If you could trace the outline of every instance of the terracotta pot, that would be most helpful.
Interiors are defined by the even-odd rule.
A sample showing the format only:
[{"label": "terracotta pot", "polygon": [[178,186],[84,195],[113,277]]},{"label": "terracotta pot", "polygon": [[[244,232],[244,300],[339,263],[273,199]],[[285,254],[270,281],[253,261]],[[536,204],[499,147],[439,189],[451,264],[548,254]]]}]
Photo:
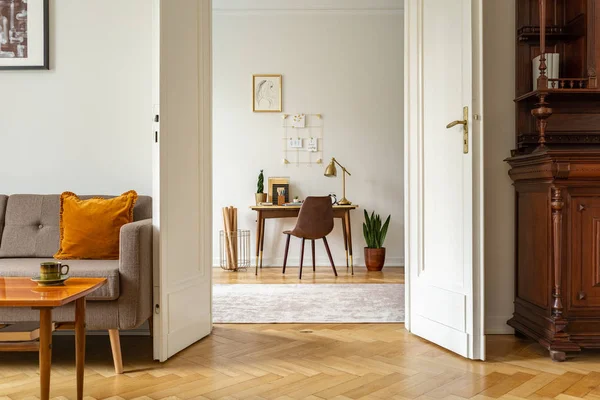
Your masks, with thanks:
[{"label": "terracotta pot", "polygon": [[256,193],[255,195],[256,203],[257,207],[260,203],[263,203],[267,201],[267,194],[265,193]]},{"label": "terracotta pot", "polygon": [[384,267],[386,252],[386,248],[370,248],[364,247],[365,262],[366,266],[369,271],[381,271]]}]

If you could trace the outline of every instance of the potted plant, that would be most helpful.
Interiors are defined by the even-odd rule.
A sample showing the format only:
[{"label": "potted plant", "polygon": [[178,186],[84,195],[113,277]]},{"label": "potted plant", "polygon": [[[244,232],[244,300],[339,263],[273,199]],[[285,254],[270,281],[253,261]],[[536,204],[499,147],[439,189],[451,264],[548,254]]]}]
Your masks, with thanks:
[{"label": "potted plant", "polygon": [[366,266],[369,271],[380,271],[383,269],[385,261],[386,250],[383,246],[385,240],[391,217],[391,215],[387,217],[386,221],[382,224],[381,218],[373,212],[369,215],[365,209],[364,211],[365,222],[363,224],[363,232],[367,247],[364,247],[365,261]]},{"label": "potted plant", "polygon": [[257,191],[255,195],[256,203],[256,205],[260,205],[260,203],[263,203],[267,201],[267,195],[264,191],[264,179],[263,170],[260,170],[260,172],[258,178],[257,187]]}]

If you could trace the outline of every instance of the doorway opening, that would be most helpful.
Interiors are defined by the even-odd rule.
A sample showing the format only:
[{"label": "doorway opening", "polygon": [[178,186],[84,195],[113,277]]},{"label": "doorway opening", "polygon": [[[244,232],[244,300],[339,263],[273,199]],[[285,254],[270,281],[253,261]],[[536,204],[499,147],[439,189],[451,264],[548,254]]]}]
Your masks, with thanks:
[{"label": "doorway opening", "polygon": [[[400,0],[396,9],[354,9],[342,2],[333,9],[283,7],[277,10],[239,8],[217,1],[213,8],[213,307],[213,323],[322,323],[404,322],[404,242],[403,117],[404,16]],[[283,270],[287,238],[283,231],[294,231],[300,206],[310,196],[330,196],[339,202],[334,208],[334,228],[326,236],[331,254],[331,261],[323,241],[306,238],[302,257],[302,238],[291,235],[284,275]],[[364,211],[370,216],[381,215],[380,229],[390,215],[385,242],[371,245],[386,247],[385,266],[381,272],[366,271],[364,248],[367,242],[363,231]],[[232,231],[250,235],[250,243],[226,236]],[[235,207],[235,230],[232,216],[224,217],[223,208]],[[333,174],[329,165],[334,157],[337,174]],[[257,199],[256,192],[266,193],[267,199]],[[357,208],[342,204],[345,197]],[[303,272],[300,280],[299,265],[303,258]],[[313,217],[314,223],[322,222],[318,215]],[[258,187],[262,170],[262,188]]]}]

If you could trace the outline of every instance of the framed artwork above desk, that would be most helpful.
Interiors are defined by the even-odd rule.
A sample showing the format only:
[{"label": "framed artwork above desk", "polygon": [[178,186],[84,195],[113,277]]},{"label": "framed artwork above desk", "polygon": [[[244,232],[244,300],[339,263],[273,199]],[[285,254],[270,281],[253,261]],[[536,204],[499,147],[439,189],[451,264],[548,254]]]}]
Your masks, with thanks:
[{"label": "framed artwork above desk", "polygon": [[[292,218],[297,217],[300,211],[301,205],[293,205],[291,206],[252,206],[249,208],[257,212],[256,249],[256,269],[255,274],[257,274],[259,266],[262,267],[264,243],[265,221],[267,219]],[[334,218],[338,218],[342,220],[342,226],[344,241],[344,246],[346,253],[346,266],[351,268],[352,275],[354,274],[353,267],[351,222],[350,215],[351,211],[360,207],[354,204],[350,205],[333,205]]]}]

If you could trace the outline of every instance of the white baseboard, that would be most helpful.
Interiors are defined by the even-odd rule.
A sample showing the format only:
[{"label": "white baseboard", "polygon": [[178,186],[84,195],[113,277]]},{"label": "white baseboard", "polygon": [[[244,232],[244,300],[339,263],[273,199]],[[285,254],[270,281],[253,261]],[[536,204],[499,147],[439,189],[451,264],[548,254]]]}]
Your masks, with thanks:
[{"label": "white baseboard", "polygon": [[[283,264],[283,257],[265,258],[263,260],[263,267],[281,267]],[[385,267],[404,267],[404,257],[387,257]],[[330,263],[328,257],[316,257],[316,265],[320,267],[330,267]],[[288,257],[288,266],[298,266],[300,261],[299,257]],[[345,258],[335,257],[334,260],[336,267],[341,266],[345,266],[346,262]],[[365,267],[364,260],[363,258],[354,256],[354,265]],[[309,254],[304,258],[304,266],[312,266],[312,260]],[[213,267],[220,267],[220,262],[219,258],[213,258]],[[251,263],[252,267],[255,267],[255,257],[251,257]]]},{"label": "white baseboard", "polygon": [[511,315],[507,316],[485,316],[485,334],[495,335],[508,334],[514,334],[514,329],[505,323],[513,316]]}]

